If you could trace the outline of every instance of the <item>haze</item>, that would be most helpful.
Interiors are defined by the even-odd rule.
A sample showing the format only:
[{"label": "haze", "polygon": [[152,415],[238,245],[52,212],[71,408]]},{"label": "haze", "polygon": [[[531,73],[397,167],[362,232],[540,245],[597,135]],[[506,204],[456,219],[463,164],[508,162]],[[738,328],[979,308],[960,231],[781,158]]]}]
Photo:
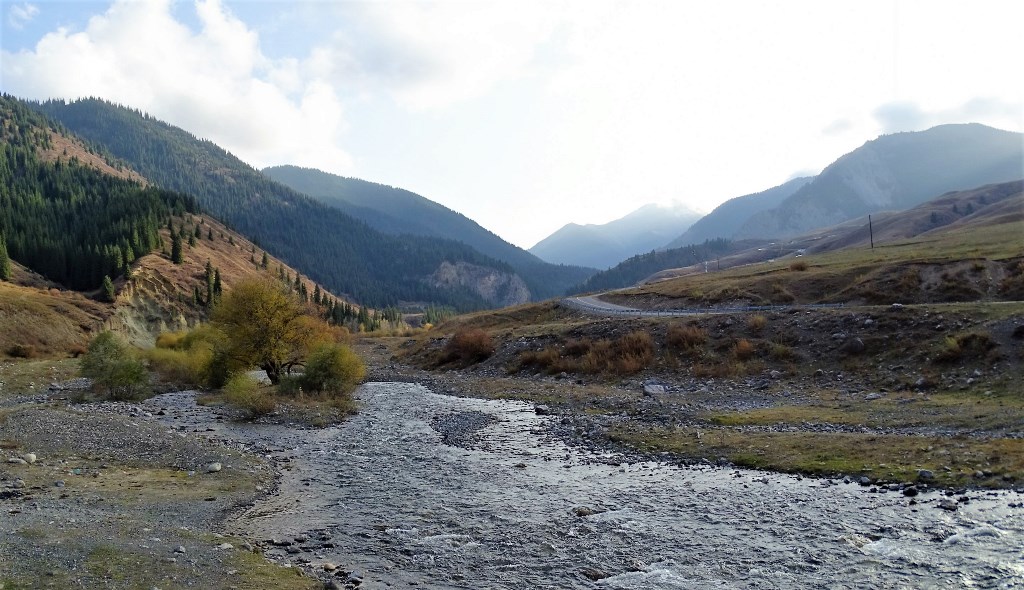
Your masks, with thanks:
[{"label": "haze", "polygon": [[731,2],[700,5],[678,2],[241,2],[212,0],[193,2],[3,2],[2,91],[23,98],[97,96],[137,108],[219,144],[256,167],[291,163],[406,188],[462,212],[511,242],[527,248],[566,223],[604,223],[648,203],[680,202],[705,212],[728,198],[768,188],[798,174],[813,173],[878,134],[923,129],[941,123],[973,121],[1016,131],[1024,131],[1024,80],[1019,74],[1019,31],[1024,12],[1020,2]]}]

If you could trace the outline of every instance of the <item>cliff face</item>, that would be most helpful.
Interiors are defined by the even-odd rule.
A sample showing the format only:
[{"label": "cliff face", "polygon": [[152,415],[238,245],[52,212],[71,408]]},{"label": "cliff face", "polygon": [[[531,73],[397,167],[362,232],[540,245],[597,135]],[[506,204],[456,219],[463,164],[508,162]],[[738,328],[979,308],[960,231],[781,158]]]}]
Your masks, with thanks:
[{"label": "cliff face", "polygon": [[427,280],[432,286],[449,289],[460,288],[468,289],[478,294],[490,304],[500,307],[518,305],[530,301],[531,294],[525,282],[517,275],[463,262],[453,263],[444,260]]}]

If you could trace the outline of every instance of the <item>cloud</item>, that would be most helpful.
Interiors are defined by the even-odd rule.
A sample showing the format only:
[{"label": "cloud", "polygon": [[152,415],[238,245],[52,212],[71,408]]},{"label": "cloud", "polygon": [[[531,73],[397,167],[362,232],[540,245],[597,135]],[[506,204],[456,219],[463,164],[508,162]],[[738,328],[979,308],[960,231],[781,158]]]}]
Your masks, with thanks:
[{"label": "cloud", "polygon": [[977,97],[959,105],[943,109],[927,110],[915,102],[903,101],[890,102],[877,107],[872,114],[875,120],[881,127],[883,133],[892,133],[923,130],[937,125],[953,123],[978,122],[1001,128],[1018,129],[1024,126],[1024,104],[988,97]]},{"label": "cloud", "polygon": [[28,22],[33,20],[39,13],[38,7],[29,3],[18,5],[12,5],[8,13],[8,22],[12,28],[21,30]]},{"label": "cloud", "polygon": [[191,30],[171,16],[171,1],[139,2],[118,0],[103,14],[92,18],[81,32],[59,29],[44,36],[32,50],[2,54],[2,73],[6,92],[29,98],[74,97],[95,96],[133,106],[188,130],[195,130],[255,166],[287,162],[341,172],[351,169],[352,157],[338,146],[346,126],[345,110],[332,85],[323,80],[302,75],[302,66],[292,59],[270,60],[260,51],[258,35],[228,11],[218,0],[200,0],[195,3],[198,31]]}]

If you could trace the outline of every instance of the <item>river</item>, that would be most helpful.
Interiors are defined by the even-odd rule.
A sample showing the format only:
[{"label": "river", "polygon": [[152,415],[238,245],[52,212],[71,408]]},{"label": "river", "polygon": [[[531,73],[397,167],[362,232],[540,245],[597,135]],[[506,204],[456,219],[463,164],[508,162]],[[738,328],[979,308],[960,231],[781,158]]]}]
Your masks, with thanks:
[{"label": "river", "polygon": [[[616,457],[567,446],[549,433],[547,416],[538,416],[527,403],[441,396],[413,383],[369,383],[358,390],[361,412],[338,427],[315,430],[222,423],[217,433],[240,439],[287,467],[279,491],[242,513],[230,526],[255,539],[307,537],[306,550],[289,554],[284,546],[267,551],[272,558],[334,564],[359,573],[365,588],[511,589],[532,588],[1021,588],[1024,578],[1024,494],[974,491],[954,512],[938,508],[941,492],[924,493],[912,501],[898,492],[873,493],[856,484],[718,467],[681,467],[651,462],[615,465]],[[174,406],[174,400],[163,395],[152,403]]]}]

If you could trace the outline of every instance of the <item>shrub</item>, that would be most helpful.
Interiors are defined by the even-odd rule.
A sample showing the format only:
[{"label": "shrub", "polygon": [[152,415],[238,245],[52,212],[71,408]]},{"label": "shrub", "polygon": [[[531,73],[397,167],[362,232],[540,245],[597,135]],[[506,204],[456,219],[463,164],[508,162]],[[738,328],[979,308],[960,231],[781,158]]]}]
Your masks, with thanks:
[{"label": "shrub", "polygon": [[797,355],[791,347],[787,345],[779,343],[770,343],[769,354],[774,360],[781,361],[789,361],[796,360]]},{"label": "shrub", "polygon": [[223,388],[225,399],[228,403],[247,412],[250,417],[257,417],[271,413],[277,407],[273,396],[261,390],[259,384],[252,378],[244,374],[238,374],[229,379]]},{"label": "shrub", "polygon": [[495,349],[492,338],[484,330],[477,328],[460,330],[455,333],[446,345],[443,362],[451,362],[457,360],[466,365],[477,363],[490,357]]},{"label": "shrub", "polygon": [[734,344],[733,353],[734,358],[740,361],[745,361],[751,358],[755,352],[755,347],[751,342],[745,339],[740,339]]},{"label": "shrub", "polygon": [[177,349],[182,347],[186,336],[186,332],[180,331],[178,332],[163,332],[158,335],[156,339],[155,345],[157,348],[168,349]]},{"label": "shrub", "polygon": [[800,272],[806,271],[808,269],[808,265],[806,261],[800,260],[794,262],[790,264],[789,269],[793,271]]},{"label": "shrub", "polygon": [[347,395],[358,385],[365,375],[365,367],[359,357],[346,346],[334,344],[320,346],[314,349],[307,360],[305,371],[301,379],[302,386],[309,392],[325,393],[334,396]]},{"label": "shrub", "polygon": [[103,391],[109,399],[124,400],[138,397],[148,391],[148,374],[144,365],[128,347],[111,332],[102,332],[90,344],[86,353],[80,361],[80,375],[93,379],[94,388]]},{"label": "shrub", "polygon": [[145,356],[149,360],[151,368],[165,381],[184,385],[197,386],[208,382],[213,353],[212,347],[198,345],[190,349],[184,350],[164,348],[156,348],[146,351]]},{"label": "shrub", "polygon": [[747,323],[749,329],[754,332],[759,332],[765,328],[767,324],[767,319],[764,315],[756,314],[749,317]]},{"label": "shrub", "polygon": [[947,336],[935,358],[936,362],[954,362],[960,360],[981,358],[997,347],[998,345],[987,332],[970,332],[954,336]]},{"label": "shrub", "polygon": [[11,357],[28,359],[35,358],[38,354],[35,346],[30,344],[14,344],[7,350],[7,354]]},{"label": "shrub", "polygon": [[680,325],[676,324],[669,327],[666,334],[666,344],[673,349],[683,351],[690,350],[704,345],[708,339],[708,335],[705,330],[695,325]]}]

